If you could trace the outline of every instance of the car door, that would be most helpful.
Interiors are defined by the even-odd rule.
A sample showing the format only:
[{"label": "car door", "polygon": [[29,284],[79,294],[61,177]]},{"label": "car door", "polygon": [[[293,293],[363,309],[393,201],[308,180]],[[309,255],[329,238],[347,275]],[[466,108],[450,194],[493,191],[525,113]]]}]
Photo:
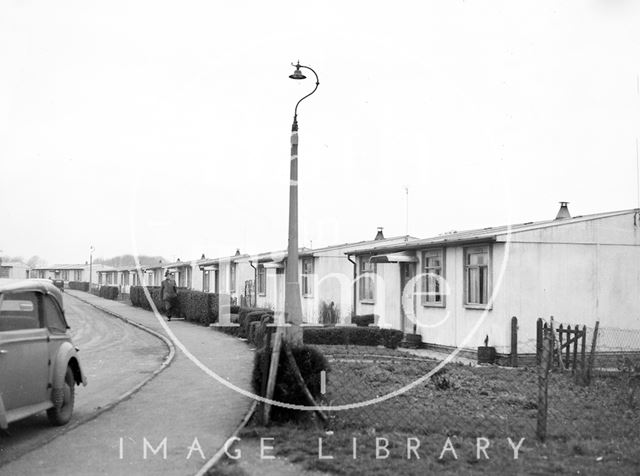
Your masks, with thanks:
[{"label": "car door", "polygon": [[[42,299],[42,314],[44,318],[44,324],[49,333],[48,352],[48,358],[50,362],[56,362],[56,358],[61,345],[64,342],[69,341],[69,336],[67,333],[67,324],[62,310],[57,301],[52,296],[44,295]],[[52,365],[49,371],[49,380],[53,382],[53,373],[54,369]]]},{"label": "car door", "polygon": [[0,298],[0,392],[5,408],[8,411],[29,405],[40,403],[47,400],[48,396],[49,371],[48,356],[48,331],[44,328],[40,311],[40,302],[38,292],[16,292],[14,293],[3,293]]}]

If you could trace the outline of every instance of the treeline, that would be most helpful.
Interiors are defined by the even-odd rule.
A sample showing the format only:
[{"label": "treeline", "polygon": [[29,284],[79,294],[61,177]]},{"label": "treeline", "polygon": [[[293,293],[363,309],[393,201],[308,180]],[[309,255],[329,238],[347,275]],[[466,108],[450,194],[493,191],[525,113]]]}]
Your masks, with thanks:
[{"label": "treeline", "polygon": [[[104,258],[96,258],[92,261],[97,264],[102,264],[114,267],[136,266],[136,262],[134,256],[135,255],[127,254],[106,259]],[[141,255],[137,257],[141,266],[146,266],[155,265],[161,262],[166,264],[166,260],[161,256],[151,256]]]}]

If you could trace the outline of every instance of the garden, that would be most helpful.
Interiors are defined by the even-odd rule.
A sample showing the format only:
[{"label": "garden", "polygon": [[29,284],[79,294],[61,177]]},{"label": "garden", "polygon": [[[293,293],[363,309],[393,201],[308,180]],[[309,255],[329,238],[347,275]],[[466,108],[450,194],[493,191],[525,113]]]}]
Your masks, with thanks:
[{"label": "garden", "polygon": [[[491,365],[483,366],[448,365],[409,390],[380,401],[376,401],[423,377],[437,365],[437,361],[413,356],[402,351],[376,346],[334,345],[310,346],[328,359],[327,391],[320,398],[325,406],[352,405],[349,409],[325,412],[329,420],[324,424],[311,412],[298,412],[268,426],[252,423],[240,436],[245,439],[273,438],[274,453],[308,469],[336,474],[388,475],[403,474],[548,474],[552,473],[633,474],[640,465],[640,411],[626,400],[624,377],[618,373],[600,376],[588,387],[576,384],[569,374],[551,373],[549,381],[549,409],[547,439],[543,444],[536,437],[538,378],[537,368],[510,368]],[[242,469],[230,459],[220,467],[217,474]]]}]

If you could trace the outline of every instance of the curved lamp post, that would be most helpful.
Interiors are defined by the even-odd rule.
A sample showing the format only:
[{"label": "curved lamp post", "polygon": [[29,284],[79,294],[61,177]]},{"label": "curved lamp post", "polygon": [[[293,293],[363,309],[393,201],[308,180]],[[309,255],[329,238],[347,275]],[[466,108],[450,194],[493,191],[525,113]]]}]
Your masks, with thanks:
[{"label": "curved lamp post", "polygon": [[89,275],[89,292],[91,292],[92,284],[92,257],[93,253],[95,250],[95,249],[92,244],[90,247],[90,256]]},{"label": "curved lamp post", "polygon": [[318,75],[311,67],[291,63],[296,68],[294,73],[288,77],[299,81],[307,78],[301,71],[301,68],[311,71],[316,79],[315,87],[311,92],[303,97],[296,103],[291,132],[290,190],[289,205],[289,216],[288,249],[285,278],[286,282],[285,291],[285,320],[291,326],[287,333],[287,340],[294,345],[302,343],[302,331],[300,326],[302,322],[302,315],[298,266],[298,133],[297,110],[302,101],[315,93],[319,85]]}]

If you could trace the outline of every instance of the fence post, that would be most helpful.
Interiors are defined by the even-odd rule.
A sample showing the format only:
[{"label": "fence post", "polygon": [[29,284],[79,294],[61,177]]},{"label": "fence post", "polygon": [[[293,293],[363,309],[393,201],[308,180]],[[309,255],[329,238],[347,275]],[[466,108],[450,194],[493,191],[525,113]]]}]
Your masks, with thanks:
[{"label": "fence post", "polygon": [[536,365],[540,365],[541,359],[541,355],[543,344],[542,346],[543,332],[543,322],[542,318],[538,318],[536,324]]},{"label": "fence post", "polygon": [[578,341],[579,333],[579,326],[575,325],[573,336],[574,340],[573,344],[573,353],[572,372],[574,373],[576,372],[577,364]]},{"label": "fence post", "polygon": [[518,367],[518,357],[517,348],[518,332],[517,317],[513,315],[511,322],[511,367]]},{"label": "fence post", "polygon": [[586,373],[586,384],[589,385],[591,380],[591,375],[594,362],[596,345],[599,326],[599,321],[596,321],[593,338],[592,339],[591,350],[590,354],[587,368]]},{"label": "fence post", "polygon": [[581,350],[581,369],[584,377],[585,368],[586,364],[586,325],[583,325],[582,335]]},{"label": "fence post", "polygon": [[542,350],[540,354],[540,363],[538,366],[538,404],[537,427],[536,433],[539,440],[543,442],[546,438],[547,422],[548,385],[548,376],[550,365],[550,360],[552,357],[552,348],[553,328],[544,330],[542,345]]}]

